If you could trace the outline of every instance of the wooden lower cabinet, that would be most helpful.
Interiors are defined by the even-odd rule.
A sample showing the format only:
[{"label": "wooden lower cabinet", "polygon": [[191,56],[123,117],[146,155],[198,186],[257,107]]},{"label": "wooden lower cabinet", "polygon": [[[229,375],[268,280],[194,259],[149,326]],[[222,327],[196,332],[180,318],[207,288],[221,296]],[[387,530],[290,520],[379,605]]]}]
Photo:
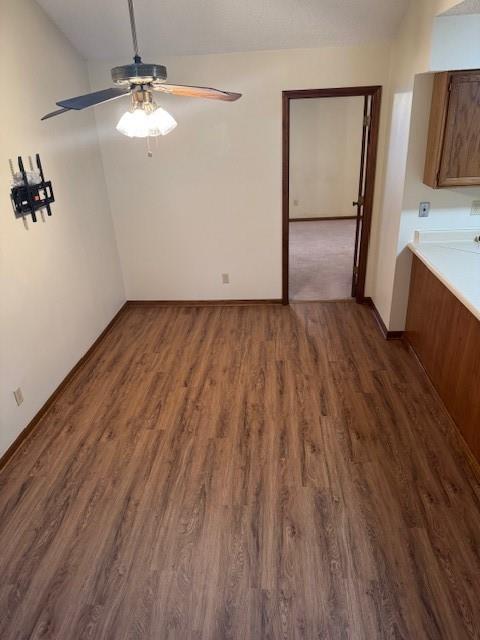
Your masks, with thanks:
[{"label": "wooden lower cabinet", "polygon": [[413,261],[407,319],[406,338],[417,355],[460,431],[475,457],[480,463],[480,322],[445,286],[423,263],[418,257],[414,256]]}]

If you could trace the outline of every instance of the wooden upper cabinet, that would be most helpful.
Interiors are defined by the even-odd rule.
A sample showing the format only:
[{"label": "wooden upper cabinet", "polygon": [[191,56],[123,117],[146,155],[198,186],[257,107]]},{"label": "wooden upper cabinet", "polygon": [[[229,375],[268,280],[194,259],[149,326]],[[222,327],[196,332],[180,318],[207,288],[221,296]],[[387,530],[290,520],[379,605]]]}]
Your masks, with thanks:
[{"label": "wooden upper cabinet", "polygon": [[424,183],[433,188],[480,185],[480,70],[447,72],[435,74],[424,177]]}]

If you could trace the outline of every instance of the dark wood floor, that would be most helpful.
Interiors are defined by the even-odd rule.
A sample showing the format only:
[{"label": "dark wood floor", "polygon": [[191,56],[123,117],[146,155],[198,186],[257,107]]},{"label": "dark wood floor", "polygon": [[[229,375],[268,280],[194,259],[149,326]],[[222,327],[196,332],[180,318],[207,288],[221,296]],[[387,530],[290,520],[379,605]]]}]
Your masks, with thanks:
[{"label": "dark wood floor", "polygon": [[0,474],[0,639],[47,638],[59,640],[102,639],[326,639],[459,639],[480,637],[480,489],[448,419],[419,366],[401,343],[382,340],[368,309],[351,303],[316,304],[222,308],[128,308],[49,412],[32,437]]}]

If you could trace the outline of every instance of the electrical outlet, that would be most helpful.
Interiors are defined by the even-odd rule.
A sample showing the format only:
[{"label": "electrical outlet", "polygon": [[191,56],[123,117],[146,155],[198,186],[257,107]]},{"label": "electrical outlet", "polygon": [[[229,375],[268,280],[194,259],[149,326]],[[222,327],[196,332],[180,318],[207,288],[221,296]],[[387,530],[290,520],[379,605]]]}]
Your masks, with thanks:
[{"label": "electrical outlet", "polygon": [[22,391],[20,387],[13,392],[17,405],[20,406],[23,402],[24,400]]},{"label": "electrical outlet", "polygon": [[480,215],[480,201],[473,201],[470,215]]},{"label": "electrical outlet", "polygon": [[419,217],[429,217],[430,209],[430,202],[420,202],[419,209]]},{"label": "electrical outlet", "polygon": [[227,273],[223,273],[222,276],[222,283],[225,284],[229,284],[230,280],[229,279],[229,274]]}]

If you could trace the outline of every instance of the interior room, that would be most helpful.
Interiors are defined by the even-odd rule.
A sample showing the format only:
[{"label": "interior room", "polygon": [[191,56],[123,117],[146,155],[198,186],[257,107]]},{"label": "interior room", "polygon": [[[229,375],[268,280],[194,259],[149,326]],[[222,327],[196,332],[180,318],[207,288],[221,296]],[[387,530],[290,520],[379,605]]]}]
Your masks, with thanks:
[{"label": "interior room", "polygon": [[202,2],[0,0],[0,52],[5,76],[0,140],[0,639],[126,639],[471,639],[480,637],[480,396],[480,0],[307,0],[303,2]]},{"label": "interior room", "polygon": [[290,290],[289,297],[291,301],[309,300],[313,301],[342,300],[352,298],[352,284],[357,223],[357,211],[355,205],[359,191],[363,143],[364,98],[360,96],[345,97],[301,98],[292,101],[290,119],[290,181],[289,210]]}]

